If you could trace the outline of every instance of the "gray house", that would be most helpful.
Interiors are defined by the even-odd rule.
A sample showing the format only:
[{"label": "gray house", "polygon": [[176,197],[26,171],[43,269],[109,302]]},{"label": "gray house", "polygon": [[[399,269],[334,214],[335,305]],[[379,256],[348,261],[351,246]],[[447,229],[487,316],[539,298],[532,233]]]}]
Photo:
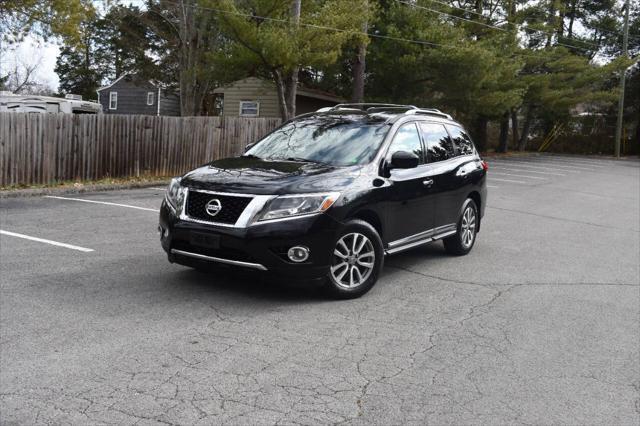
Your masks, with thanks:
[{"label": "gray house", "polygon": [[[213,93],[223,97],[222,115],[232,117],[242,116],[247,117],[280,117],[280,106],[275,85],[273,82],[254,77],[249,77],[232,83],[227,86],[215,89]],[[296,106],[296,114],[300,114],[315,111],[320,108],[336,105],[345,101],[334,95],[324,92],[299,87],[297,91]]]},{"label": "gray house", "polygon": [[176,116],[180,116],[180,98],[175,94],[169,93],[158,84],[138,77],[134,74],[124,74],[112,83],[97,90],[98,96],[98,102],[102,105],[103,113],[109,114],[163,115]]}]

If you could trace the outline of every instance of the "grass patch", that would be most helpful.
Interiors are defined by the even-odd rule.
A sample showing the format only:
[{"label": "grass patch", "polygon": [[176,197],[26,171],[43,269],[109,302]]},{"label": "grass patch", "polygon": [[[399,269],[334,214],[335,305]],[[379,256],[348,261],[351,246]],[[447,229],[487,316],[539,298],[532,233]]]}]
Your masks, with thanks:
[{"label": "grass patch", "polygon": [[50,189],[54,188],[67,189],[81,189],[85,187],[104,186],[122,186],[133,185],[133,186],[157,183],[163,182],[167,182],[174,176],[141,176],[139,177],[127,177],[119,178],[111,177],[94,180],[77,180],[59,181],[47,184],[42,184],[24,185],[24,184],[5,186],[0,187],[0,191],[6,191],[30,189]]}]

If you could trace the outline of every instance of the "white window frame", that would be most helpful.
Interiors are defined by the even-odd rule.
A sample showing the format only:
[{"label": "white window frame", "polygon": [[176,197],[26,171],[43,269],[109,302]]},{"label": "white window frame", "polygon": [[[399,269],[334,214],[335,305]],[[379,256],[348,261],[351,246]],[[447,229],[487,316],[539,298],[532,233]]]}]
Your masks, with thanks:
[{"label": "white window frame", "polygon": [[154,103],[154,92],[147,92],[147,101],[146,101],[148,106],[152,106]]},{"label": "white window frame", "polygon": [[[239,116],[246,117],[257,117],[259,116],[260,106],[260,102],[258,101],[240,101],[239,106]],[[254,114],[243,114],[243,108],[244,104],[255,104],[256,113]]]},{"label": "white window frame", "polygon": [[109,92],[109,110],[117,110],[117,97],[118,93],[116,92]]}]

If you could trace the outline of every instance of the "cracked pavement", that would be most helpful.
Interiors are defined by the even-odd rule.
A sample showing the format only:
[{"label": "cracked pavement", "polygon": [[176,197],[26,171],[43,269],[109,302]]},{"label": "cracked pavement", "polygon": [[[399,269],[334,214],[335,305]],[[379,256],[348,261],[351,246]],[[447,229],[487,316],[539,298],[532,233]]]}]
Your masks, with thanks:
[{"label": "cracked pavement", "polygon": [[[157,238],[155,212],[37,197],[0,200],[0,229],[92,248],[96,251],[83,253],[2,235],[0,241],[0,424],[79,424],[161,425],[256,424],[601,424],[634,425],[640,424],[640,162],[568,157],[567,163],[594,164],[594,169],[527,185],[495,183],[476,246],[467,257],[449,257],[438,242],[387,258],[379,284],[360,300],[330,301],[315,289],[263,280],[259,275],[225,272],[206,274],[168,263]],[[163,191],[140,189],[77,195],[85,199],[158,208]],[[542,156],[530,160],[549,163],[566,157]]]}]

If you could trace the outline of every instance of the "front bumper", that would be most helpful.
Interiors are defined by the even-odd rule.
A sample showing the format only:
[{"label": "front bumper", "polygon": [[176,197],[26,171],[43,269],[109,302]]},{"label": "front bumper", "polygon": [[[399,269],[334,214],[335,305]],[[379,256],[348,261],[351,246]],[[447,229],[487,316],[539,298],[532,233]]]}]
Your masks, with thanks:
[{"label": "front bumper", "polygon": [[[244,228],[226,227],[180,220],[163,200],[159,222],[162,248],[167,252],[170,261],[191,266],[211,263],[222,264],[251,270],[264,271],[281,276],[299,279],[317,279],[326,276],[331,261],[332,245],[342,224],[324,213],[323,214],[262,224],[257,224]],[[294,246],[304,246],[310,249],[309,257],[305,262],[295,263],[288,260],[287,251]],[[194,244],[192,233],[200,235],[211,236],[217,240],[215,245]]]}]

